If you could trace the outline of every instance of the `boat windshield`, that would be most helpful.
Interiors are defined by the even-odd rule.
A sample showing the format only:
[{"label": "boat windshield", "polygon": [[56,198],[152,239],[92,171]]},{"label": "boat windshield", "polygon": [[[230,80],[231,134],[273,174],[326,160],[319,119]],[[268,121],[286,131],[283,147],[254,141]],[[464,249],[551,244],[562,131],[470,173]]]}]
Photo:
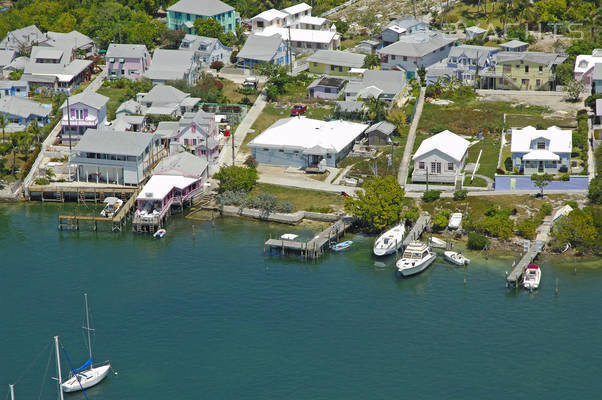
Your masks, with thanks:
[{"label": "boat windshield", "polygon": [[407,251],[403,253],[403,258],[410,259],[420,259],[422,258],[420,253],[418,252],[411,251]]}]

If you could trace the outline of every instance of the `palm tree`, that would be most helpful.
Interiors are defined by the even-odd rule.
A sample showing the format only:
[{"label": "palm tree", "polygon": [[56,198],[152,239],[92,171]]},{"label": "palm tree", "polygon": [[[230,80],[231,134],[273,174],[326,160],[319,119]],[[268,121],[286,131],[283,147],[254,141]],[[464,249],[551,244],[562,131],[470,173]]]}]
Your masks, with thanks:
[{"label": "palm tree", "polygon": [[19,142],[18,137],[16,132],[11,132],[10,135],[10,140],[9,142],[13,157],[12,169],[11,173],[14,178],[15,175],[16,153],[17,151]]},{"label": "palm tree", "polygon": [[37,122],[37,121],[33,120],[28,127],[27,131],[31,136],[36,138],[36,143],[39,144],[40,142],[40,135],[41,131]]},{"label": "palm tree", "polygon": [[7,120],[5,115],[4,114],[0,114],[0,127],[2,130],[2,142],[4,142],[5,138],[5,128],[6,128],[8,124],[8,120]]}]

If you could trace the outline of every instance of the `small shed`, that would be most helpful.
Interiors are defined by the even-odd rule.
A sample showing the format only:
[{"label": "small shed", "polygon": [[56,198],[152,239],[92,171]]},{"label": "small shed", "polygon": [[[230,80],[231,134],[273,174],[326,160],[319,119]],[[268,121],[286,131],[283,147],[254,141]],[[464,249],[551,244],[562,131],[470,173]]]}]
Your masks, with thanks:
[{"label": "small shed", "polygon": [[392,137],[396,130],[396,127],[391,123],[387,121],[381,121],[371,126],[366,130],[366,134],[368,138],[368,145],[373,146],[390,145],[392,141]]}]

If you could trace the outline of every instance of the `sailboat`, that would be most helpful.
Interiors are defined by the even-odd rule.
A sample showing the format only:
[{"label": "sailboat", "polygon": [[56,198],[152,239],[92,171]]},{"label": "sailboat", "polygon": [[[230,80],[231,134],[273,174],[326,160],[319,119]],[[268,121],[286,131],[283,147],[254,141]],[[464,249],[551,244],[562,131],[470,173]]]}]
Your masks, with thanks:
[{"label": "sailboat", "polygon": [[89,354],[89,358],[81,367],[71,370],[69,378],[61,384],[62,390],[65,392],[73,392],[89,388],[101,382],[107,375],[111,367],[109,361],[107,361],[101,365],[97,366],[93,365],[92,347],[90,333],[91,330],[89,322],[88,299],[86,294],[84,294],[86,313],[86,325],[84,328],[87,332]]}]

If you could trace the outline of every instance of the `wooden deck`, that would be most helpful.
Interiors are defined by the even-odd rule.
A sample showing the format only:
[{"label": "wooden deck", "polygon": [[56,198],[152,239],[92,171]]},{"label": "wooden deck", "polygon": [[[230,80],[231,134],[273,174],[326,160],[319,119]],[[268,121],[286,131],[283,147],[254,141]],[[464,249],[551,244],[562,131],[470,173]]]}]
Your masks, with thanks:
[{"label": "wooden deck", "polygon": [[277,239],[270,239],[265,242],[264,249],[274,250],[280,250],[280,254],[283,255],[287,253],[298,253],[306,259],[316,259],[323,255],[326,250],[330,248],[331,241],[337,241],[344,235],[345,231],[351,227],[355,221],[355,218],[349,217],[343,217],[309,241],[303,242],[291,240]]},{"label": "wooden deck", "polygon": [[131,194],[138,189],[135,187],[127,186],[105,185],[77,185],[56,183],[48,185],[33,185],[29,187],[29,200],[39,200],[43,202],[63,202],[67,201],[88,202],[102,202],[108,197],[116,197],[126,201]]},{"label": "wooden deck", "polygon": [[412,241],[418,240],[424,231],[428,226],[432,218],[428,215],[421,215],[416,222],[410,231],[406,236],[403,242],[403,247],[407,247]]}]

